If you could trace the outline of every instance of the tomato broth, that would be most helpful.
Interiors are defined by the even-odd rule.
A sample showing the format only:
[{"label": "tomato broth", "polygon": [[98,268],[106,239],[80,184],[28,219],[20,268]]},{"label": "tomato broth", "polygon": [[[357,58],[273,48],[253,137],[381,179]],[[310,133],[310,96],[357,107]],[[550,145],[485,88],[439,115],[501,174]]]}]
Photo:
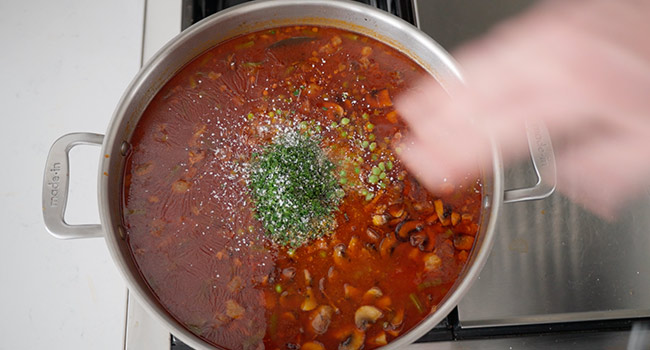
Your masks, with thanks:
[{"label": "tomato broth", "polygon": [[[460,274],[472,247],[480,214],[481,184],[475,177],[463,184],[447,183],[441,193],[429,193],[408,173],[398,158],[401,138],[408,129],[394,109],[392,99],[409,88],[427,72],[397,50],[360,34],[330,27],[292,26],[261,31],[232,39],[201,54],[171,79],[150,102],[132,136],[123,185],[123,218],[132,255],[144,279],[165,309],[186,328],[211,344],[228,349],[369,349],[382,346],[408,331],[435,309]],[[295,247],[274,244],[257,212],[249,181],[252,157],[286,132],[303,133],[316,141],[331,163],[343,196],[333,214],[334,221],[328,234]]]}]

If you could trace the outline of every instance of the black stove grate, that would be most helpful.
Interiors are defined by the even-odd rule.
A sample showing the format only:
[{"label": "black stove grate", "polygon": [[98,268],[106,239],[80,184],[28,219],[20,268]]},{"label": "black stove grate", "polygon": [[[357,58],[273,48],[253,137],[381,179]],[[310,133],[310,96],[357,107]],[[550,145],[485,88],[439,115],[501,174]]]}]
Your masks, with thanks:
[{"label": "black stove grate", "polygon": [[[248,2],[253,0],[182,0],[182,20],[181,25],[183,31],[193,24],[221,10],[237,5]],[[416,24],[415,21],[414,9],[412,0],[354,0],[357,2],[366,4],[388,12],[401,18],[414,25]]]}]

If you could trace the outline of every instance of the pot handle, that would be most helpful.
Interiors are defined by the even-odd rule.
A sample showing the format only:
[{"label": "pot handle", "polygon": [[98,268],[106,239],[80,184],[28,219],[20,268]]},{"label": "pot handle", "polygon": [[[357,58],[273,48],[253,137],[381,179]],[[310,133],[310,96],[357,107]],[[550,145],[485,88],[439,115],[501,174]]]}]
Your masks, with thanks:
[{"label": "pot handle", "polygon": [[517,189],[513,189],[504,191],[504,203],[510,203],[533,200],[543,199],[549,197],[555,190],[557,178],[557,174],[555,158],[550,136],[548,130],[543,122],[538,121],[526,120],[526,131],[532,163],[537,176],[537,182],[533,187]]},{"label": "pot handle", "polygon": [[42,197],[43,215],[45,225],[50,234],[59,239],[68,239],[98,237],[103,236],[102,226],[98,224],[69,225],[65,221],[64,216],[68,197],[69,177],[69,153],[72,148],[78,145],[102,145],[104,136],[99,134],[89,133],[71,133],[63,136],[56,140],[52,146],[49,152],[44,173]]}]

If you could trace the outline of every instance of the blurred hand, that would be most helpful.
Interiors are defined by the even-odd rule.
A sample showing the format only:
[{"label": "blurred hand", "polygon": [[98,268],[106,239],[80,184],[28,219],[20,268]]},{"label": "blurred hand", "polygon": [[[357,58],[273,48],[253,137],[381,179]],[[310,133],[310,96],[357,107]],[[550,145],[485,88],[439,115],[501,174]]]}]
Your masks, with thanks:
[{"label": "blurred hand", "polygon": [[557,149],[558,189],[580,204],[603,216],[610,216],[626,199],[643,190],[650,180],[650,38],[650,0],[576,0],[544,2],[523,15],[501,25],[479,41],[470,43],[455,54],[467,82],[467,88],[453,93],[453,99],[433,81],[424,81],[411,93],[400,97],[397,104],[398,111],[410,125],[411,134],[403,144],[402,160],[419,175],[421,182],[431,189],[439,188],[444,177],[458,182],[477,166],[476,159],[490,159],[490,149],[487,145],[487,135],[491,133],[501,147],[506,162],[529,154],[522,127],[525,118],[545,121],[553,139],[571,146]]}]

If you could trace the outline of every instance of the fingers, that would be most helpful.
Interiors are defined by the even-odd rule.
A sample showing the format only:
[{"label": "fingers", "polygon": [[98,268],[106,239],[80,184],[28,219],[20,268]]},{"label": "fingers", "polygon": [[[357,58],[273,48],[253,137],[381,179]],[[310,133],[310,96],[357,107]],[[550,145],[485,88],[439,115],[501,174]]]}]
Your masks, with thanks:
[{"label": "fingers", "polygon": [[605,137],[599,135],[562,152],[557,159],[558,179],[558,190],[564,193],[571,199],[604,218],[613,218],[627,200],[643,192],[644,186],[647,186],[647,180],[650,176],[650,147],[650,133],[645,132],[634,135],[627,133],[612,137],[612,135]]}]

